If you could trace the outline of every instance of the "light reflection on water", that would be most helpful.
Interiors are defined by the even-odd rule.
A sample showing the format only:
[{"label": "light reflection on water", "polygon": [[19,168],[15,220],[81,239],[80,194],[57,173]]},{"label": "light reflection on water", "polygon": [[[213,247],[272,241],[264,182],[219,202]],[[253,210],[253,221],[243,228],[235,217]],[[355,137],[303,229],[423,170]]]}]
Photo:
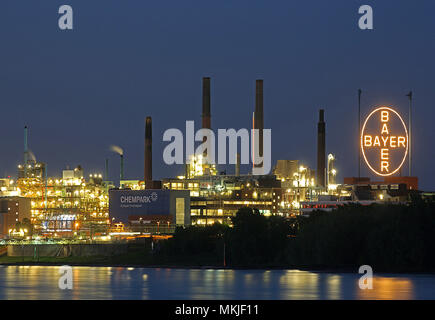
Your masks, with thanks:
[{"label": "light reflection on water", "polygon": [[0,299],[168,299],[281,299],[285,300],[298,299],[435,299],[435,275],[375,275],[373,282],[373,290],[361,290],[358,285],[359,273],[325,273],[291,270],[240,270],[194,269],[143,268],[99,267],[73,267],[74,290],[61,290],[58,286],[59,276],[59,267],[39,266],[0,266]]}]

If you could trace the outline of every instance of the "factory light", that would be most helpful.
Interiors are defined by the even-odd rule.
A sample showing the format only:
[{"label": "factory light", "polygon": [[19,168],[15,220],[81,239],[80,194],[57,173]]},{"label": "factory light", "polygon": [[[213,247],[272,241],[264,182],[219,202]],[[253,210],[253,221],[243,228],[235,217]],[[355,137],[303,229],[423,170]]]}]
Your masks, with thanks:
[{"label": "factory light", "polygon": [[329,190],[337,190],[338,185],[334,184],[329,184],[328,187]]}]

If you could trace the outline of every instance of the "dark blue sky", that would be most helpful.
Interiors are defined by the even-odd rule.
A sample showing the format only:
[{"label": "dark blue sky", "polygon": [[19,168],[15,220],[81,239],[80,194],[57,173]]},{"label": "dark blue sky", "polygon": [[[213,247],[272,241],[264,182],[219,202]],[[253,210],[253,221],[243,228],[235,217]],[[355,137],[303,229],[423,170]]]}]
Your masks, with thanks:
[{"label": "dark blue sky", "polygon": [[[201,77],[212,76],[212,127],[217,128],[250,128],[254,101],[255,78],[264,78],[265,127],[272,128],[272,152],[273,164],[278,159],[299,159],[314,169],[316,165],[316,126],[319,108],[324,108],[327,125],[327,151],[336,154],[340,178],[357,174],[357,88],[363,88],[363,115],[379,104],[394,105],[407,118],[407,92],[412,89],[415,97],[414,128],[414,173],[418,175],[422,189],[435,189],[434,149],[435,1],[355,1],[261,1],[223,0],[219,1],[65,0],[1,0],[0,5],[0,100],[1,112],[0,141],[0,174],[16,175],[16,166],[22,159],[23,127],[26,123],[30,128],[30,147],[39,161],[48,162],[49,175],[60,175],[62,167],[81,164],[88,173],[104,171],[104,158],[109,157],[112,179],[119,177],[118,158],[108,150],[111,143],[125,148],[126,178],[143,178],[143,152],[144,118],[149,115],[153,116],[154,154],[154,176],[158,178],[172,176],[182,172],[181,168],[169,167],[162,162],[162,136],[165,129],[175,127],[184,130],[184,120],[195,120],[200,127],[201,103]],[[57,25],[58,9],[61,4],[71,4],[74,10],[74,31],[60,31]],[[365,4],[373,5],[374,13],[374,31],[363,31],[358,28],[358,7]],[[364,165],[363,173],[370,174]]]}]

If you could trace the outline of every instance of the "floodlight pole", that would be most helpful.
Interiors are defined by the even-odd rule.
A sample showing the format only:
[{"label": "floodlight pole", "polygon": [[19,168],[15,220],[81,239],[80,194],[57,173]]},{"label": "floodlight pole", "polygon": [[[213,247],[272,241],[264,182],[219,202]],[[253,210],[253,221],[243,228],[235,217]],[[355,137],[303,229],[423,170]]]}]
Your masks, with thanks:
[{"label": "floodlight pole", "polygon": [[[361,133],[361,129],[360,125],[361,121],[360,122],[361,114],[361,98],[362,90],[360,89],[358,89],[358,137]],[[360,143],[358,143],[358,178],[362,177],[361,176],[360,168],[361,166],[361,162],[360,160],[361,156],[361,152]],[[358,141],[360,140],[359,138]]]},{"label": "floodlight pole", "polygon": [[409,136],[408,140],[409,148],[409,176],[412,176],[412,91],[410,91],[406,96],[410,97],[409,98],[409,125],[408,123],[409,131]]}]

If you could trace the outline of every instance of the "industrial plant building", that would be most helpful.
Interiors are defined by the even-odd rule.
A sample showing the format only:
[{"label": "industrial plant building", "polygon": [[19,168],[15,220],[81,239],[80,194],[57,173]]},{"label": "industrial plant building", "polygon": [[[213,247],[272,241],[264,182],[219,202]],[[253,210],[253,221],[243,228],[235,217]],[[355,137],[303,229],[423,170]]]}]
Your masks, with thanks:
[{"label": "industrial plant building", "polygon": [[0,238],[4,238],[9,237],[15,234],[23,238],[29,235],[29,230],[22,227],[17,227],[20,223],[28,221],[30,223],[31,218],[30,209],[30,199],[22,197],[18,197],[12,196],[13,197],[6,196],[8,197],[0,197]]},{"label": "industrial plant building", "polygon": [[[280,211],[282,201],[282,190],[279,182],[272,176],[234,176],[220,175],[210,176],[204,175],[187,179],[183,178],[179,179],[164,179],[162,182],[164,188],[178,190],[188,190],[191,198],[191,211],[190,211],[192,223],[201,225],[210,224],[217,222],[222,223],[231,224],[231,219],[241,207],[247,206],[257,208],[262,214],[267,215],[275,214]],[[287,212],[290,210],[283,210]]]},{"label": "industrial plant building", "polygon": [[[110,225],[108,209],[108,188],[114,187],[102,178],[102,174],[90,174],[87,180],[84,176],[83,168],[79,166],[73,169],[64,169],[60,177],[47,177],[46,166],[43,162],[37,162],[35,156],[28,149],[27,143],[28,127],[25,128],[24,162],[18,166],[18,177],[16,181],[6,179],[0,180],[1,188],[0,196],[19,196],[21,206],[28,209],[27,218],[32,222],[34,234],[44,237],[55,237],[88,236],[97,225]],[[27,207],[21,204],[29,202]]]},{"label": "industrial plant building", "polygon": [[85,234],[89,233],[93,225],[110,224],[108,209],[108,195],[107,193],[109,186],[103,182],[101,174],[91,174],[87,180],[83,175],[83,170],[80,166],[72,170],[63,170],[61,178],[36,176],[21,178],[17,180],[17,187],[20,191],[21,196],[31,200],[31,212],[32,222],[35,226],[35,230],[42,235],[48,235],[57,234],[60,236],[66,236],[77,235],[81,232]]}]

